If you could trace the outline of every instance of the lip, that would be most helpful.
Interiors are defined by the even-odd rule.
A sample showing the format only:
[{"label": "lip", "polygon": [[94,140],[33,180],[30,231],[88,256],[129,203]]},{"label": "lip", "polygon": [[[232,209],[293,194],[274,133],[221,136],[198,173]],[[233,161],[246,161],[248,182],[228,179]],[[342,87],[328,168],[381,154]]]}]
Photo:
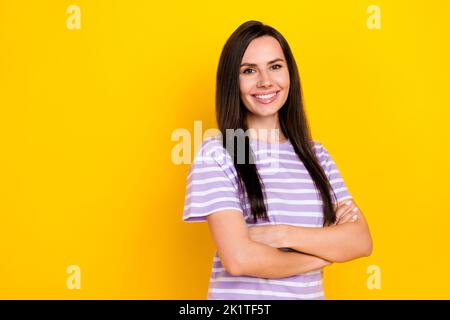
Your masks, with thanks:
[{"label": "lip", "polygon": [[[251,95],[254,100],[259,103],[264,104],[269,104],[276,100],[278,97],[280,90],[276,91],[273,91],[269,92],[259,93],[253,94]],[[275,94],[272,98],[263,100],[264,99],[259,99],[255,96],[258,95],[262,95],[273,94],[271,93],[275,93]]]},{"label": "lip", "polygon": [[265,95],[275,93],[277,93],[281,90],[273,90],[275,91],[260,92],[259,92],[252,94],[252,96],[259,95]]}]

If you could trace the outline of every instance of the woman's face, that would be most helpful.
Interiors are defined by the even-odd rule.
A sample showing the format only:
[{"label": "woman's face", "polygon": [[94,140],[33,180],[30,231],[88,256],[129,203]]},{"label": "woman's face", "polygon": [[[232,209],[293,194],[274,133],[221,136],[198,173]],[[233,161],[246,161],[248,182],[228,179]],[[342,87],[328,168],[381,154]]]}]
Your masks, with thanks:
[{"label": "woman's face", "polygon": [[287,99],[289,90],[290,83],[289,72],[282,49],[278,41],[274,38],[270,36],[262,36],[251,41],[244,54],[242,59],[239,78],[240,88],[240,96],[247,109],[251,114],[251,118],[272,117],[277,115],[278,111],[284,104]]}]

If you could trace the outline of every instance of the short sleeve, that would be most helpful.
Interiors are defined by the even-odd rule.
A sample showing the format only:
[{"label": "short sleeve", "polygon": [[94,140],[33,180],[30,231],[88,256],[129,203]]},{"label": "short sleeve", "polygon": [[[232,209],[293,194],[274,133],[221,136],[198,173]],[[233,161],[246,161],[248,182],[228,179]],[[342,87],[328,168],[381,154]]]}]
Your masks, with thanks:
[{"label": "short sleeve", "polygon": [[219,211],[234,209],[243,212],[237,187],[233,182],[235,176],[229,162],[223,160],[226,152],[221,145],[211,140],[205,140],[199,151],[195,156],[187,175],[185,200],[183,216],[183,221],[188,222],[204,222],[209,214]]},{"label": "short sleeve", "polygon": [[[353,198],[351,194],[350,194],[346,185],[334,160],[325,147],[319,142],[315,142],[315,147],[317,155],[321,165],[324,170],[327,177],[335,194],[338,202]],[[332,198],[334,202],[334,197],[332,197]]]}]

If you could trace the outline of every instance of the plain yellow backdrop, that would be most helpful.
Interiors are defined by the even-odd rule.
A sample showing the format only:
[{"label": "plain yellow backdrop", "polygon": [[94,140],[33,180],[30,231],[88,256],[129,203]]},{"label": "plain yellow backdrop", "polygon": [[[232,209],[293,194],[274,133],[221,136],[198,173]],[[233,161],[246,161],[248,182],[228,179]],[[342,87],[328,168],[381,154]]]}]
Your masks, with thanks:
[{"label": "plain yellow backdrop", "polygon": [[[206,223],[187,224],[181,221],[188,164],[176,165],[171,158],[171,150],[178,143],[170,139],[175,129],[184,128],[193,134],[194,121],[201,120],[203,130],[216,127],[214,102],[216,69],[221,49],[229,35],[246,20],[259,20],[278,29],[289,42],[299,67],[306,109],[314,138],[324,144],[334,158],[349,189],[368,220],[374,240],[374,250],[371,257],[333,265],[325,269],[325,291],[327,299],[450,299],[449,255],[450,189],[449,156],[450,90],[449,1],[283,1],[164,1],[8,1],[0,0],[0,299],[205,299],[215,247]],[[68,289],[67,266],[79,265],[81,289]],[[367,28],[369,5],[377,5],[381,11],[381,29]],[[381,270],[381,289],[367,288],[368,269],[373,264]],[[71,4],[80,7],[80,29],[69,30],[67,9]]]}]

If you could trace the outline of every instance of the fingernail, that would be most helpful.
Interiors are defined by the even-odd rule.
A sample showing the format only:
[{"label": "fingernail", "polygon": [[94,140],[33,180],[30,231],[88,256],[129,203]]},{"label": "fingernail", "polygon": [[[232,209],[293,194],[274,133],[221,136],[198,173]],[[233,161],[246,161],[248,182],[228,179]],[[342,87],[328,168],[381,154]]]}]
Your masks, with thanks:
[{"label": "fingernail", "polygon": [[346,207],[347,206],[350,206],[351,205],[351,201],[349,201],[345,202]]},{"label": "fingernail", "polygon": [[356,221],[358,217],[359,216],[355,215],[352,217],[353,221]]},{"label": "fingernail", "polygon": [[358,211],[358,208],[356,207],[351,210],[354,212]]}]

